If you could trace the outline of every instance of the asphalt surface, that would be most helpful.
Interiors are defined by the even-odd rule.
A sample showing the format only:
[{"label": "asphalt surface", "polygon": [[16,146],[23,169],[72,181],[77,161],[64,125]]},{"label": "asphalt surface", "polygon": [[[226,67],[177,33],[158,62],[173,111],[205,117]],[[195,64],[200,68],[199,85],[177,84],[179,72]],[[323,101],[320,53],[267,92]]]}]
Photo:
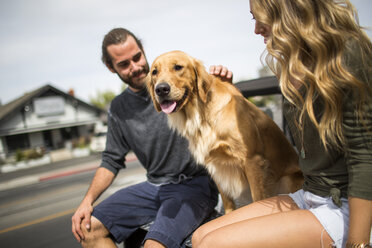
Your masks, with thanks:
[{"label": "asphalt surface", "polygon": [[[35,168],[24,169],[20,171],[5,173],[1,175],[0,187],[7,186],[8,190],[0,190],[0,247],[16,248],[20,247],[37,248],[51,247],[58,248],[70,247],[73,248],[81,247],[72,234],[71,229],[71,217],[76,210],[85,194],[94,175],[96,169],[100,163],[100,155],[95,155],[82,158],[74,159],[42,166]],[[97,203],[120,189],[139,182],[145,179],[145,171],[134,155],[127,156],[127,168],[119,172],[113,183],[100,198]],[[14,182],[21,182],[15,186]],[[32,183],[29,178],[35,179]],[[122,243],[119,247],[123,247]]]},{"label": "asphalt surface", "polygon": [[[35,167],[28,168],[6,173],[0,173],[0,191],[2,191],[20,187],[37,183],[43,181],[51,180],[57,178],[85,172],[95,170],[100,166],[101,153],[96,153],[88,156],[64,160],[56,162]],[[128,162],[133,161],[137,159],[133,153],[128,153],[126,160]]]}]

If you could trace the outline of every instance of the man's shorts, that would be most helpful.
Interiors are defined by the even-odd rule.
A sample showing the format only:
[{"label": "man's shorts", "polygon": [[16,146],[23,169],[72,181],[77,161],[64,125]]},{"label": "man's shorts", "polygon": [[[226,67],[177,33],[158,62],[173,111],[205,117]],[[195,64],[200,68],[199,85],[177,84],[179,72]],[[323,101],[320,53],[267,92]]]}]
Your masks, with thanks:
[{"label": "man's shorts", "polygon": [[95,207],[92,215],[99,219],[110,232],[115,242],[120,243],[128,237],[141,226],[150,222],[154,221],[144,240],[150,239],[157,240],[168,248],[181,247],[187,236],[191,234],[213,210],[218,200],[218,192],[212,180],[207,176],[200,176],[190,179],[184,180],[177,184],[156,185],[146,182],[138,184],[119,190]]},{"label": "man's shorts", "polygon": [[336,206],[333,202],[331,197],[321,197],[312,193],[305,191],[301,189],[301,190],[289,195],[301,209],[310,210],[308,211],[312,212],[332,239],[334,241],[334,245],[338,248],[345,247],[348,233],[349,221],[349,211],[348,200],[345,198],[341,198],[342,206],[340,207]]}]

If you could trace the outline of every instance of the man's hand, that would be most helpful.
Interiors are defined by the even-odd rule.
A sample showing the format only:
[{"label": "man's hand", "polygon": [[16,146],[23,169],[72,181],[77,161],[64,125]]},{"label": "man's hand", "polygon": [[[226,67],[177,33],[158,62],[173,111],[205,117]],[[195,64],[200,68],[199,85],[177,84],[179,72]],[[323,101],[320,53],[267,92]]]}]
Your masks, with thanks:
[{"label": "man's hand", "polygon": [[91,225],[91,215],[93,211],[93,204],[98,198],[111,184],[115,177],[115,174],[109,170],[103,167],[99,167],[96,172],[88,191],[82,202],[76,211],[72,218],[72,231],[78,242],[80,242],[85,239],[84,235],[81,229],[82,223],[89,232]]},{"label": "man's hand", "polygon": [[91,213],[93,212],[93,208],[92,204],[88,203],[87,201],[83,201],[78,208],[75,213],[72,217],[72,231],[74,235],[78,242],[81,242],[85,238],[83,233],[81,229],[81,224],[85,225],[86,229],[88,230],[90,229],[91,221]]},{"label": "man's hand", "polygon": [[220,77],[222,81],[226,81],[227,82],[232,83],[233,77],[233,73],[225,67],[221,65],[212,65],[211,67],[210,65],[209,72],[212,76],[213,75]]}]

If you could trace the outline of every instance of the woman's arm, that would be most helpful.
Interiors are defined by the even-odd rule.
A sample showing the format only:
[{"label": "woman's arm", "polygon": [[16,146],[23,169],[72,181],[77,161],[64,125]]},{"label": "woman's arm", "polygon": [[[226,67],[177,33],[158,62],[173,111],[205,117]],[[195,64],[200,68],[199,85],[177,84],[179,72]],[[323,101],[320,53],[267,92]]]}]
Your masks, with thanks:
[{"label": "woman's arm", "polygon": [[[372,139],[371,135],[372,119],[372,101],[369,97],[369,102],[363,106],[365,111],[365,119],[361,122],[356,114],[354,100],[351,98],[345,102],[343,125],[346,141],[346,155],[345,157],[348,168],[349,178],[348,192],[349,198],[349,225],[348,242],[352,244],[369,243],[370,242],[370,236],[372,220],[372,183],[371,179],[372,175]],[[360,247],[358,246],[347,246],[350,247]]]},{"label": "woman's arm", "polygon": [[372,201],[354,197],[349,197],[349,208],[350,218],[348,238],[348,243],[356,244],[365,243],[370,244],[370,238],[372,223]]}]

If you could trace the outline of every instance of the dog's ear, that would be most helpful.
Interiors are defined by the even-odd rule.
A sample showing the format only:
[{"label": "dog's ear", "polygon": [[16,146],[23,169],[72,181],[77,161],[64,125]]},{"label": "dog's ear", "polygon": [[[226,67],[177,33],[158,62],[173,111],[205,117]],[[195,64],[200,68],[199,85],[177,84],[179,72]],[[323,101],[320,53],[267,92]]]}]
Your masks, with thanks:
[{"label": "dog's ear", "polygon": [[157,112],[160,112],[161,110],[161,109],[160,105],[156,99],[154,91],[154,84],[151,75],[151,73],[148,73],[145,79],[147,89],[152,99],[153,103],[154,106]]},{"label": "dog's ear", "polygon": [[212,81],[212,77],[209,75],[201,61],[197,60],[198,59],[193,58],[193,63],[194,69],[196,76],[196,81],[197,91],[200,98],[204,103],[207,101],[207,97]]}]

